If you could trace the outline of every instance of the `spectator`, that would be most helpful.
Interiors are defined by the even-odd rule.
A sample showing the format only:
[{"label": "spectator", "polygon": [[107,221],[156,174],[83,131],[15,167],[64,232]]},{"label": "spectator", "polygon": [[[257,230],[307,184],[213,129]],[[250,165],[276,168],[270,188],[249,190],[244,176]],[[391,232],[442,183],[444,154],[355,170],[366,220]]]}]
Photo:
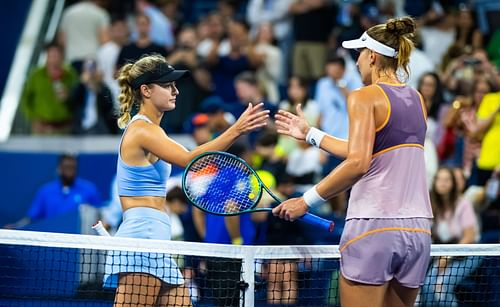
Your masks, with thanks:
[{"label": "spectator", "polygon": [[180,0],[163,0],[159,2],[159,7],[164,16],[166,17],[170,24],[170,26],[174,34],[174,36],[178,36],[179,31],[183,26],[183,17],[184,17],[182,13],[179,9],[181,2]]},{"label": "spectator", "polygon": [[314,1],[295,1],[290,5],[289,10],[293,17],[293,30],[295,42],[293,49],[293,74],[311,80],[316,80],[320,78],[324,71],[324,66],[326,58],[326,43],[329,34],[333,26],[332,9],[331,4],[325,0],[316,0]]},{"label": "spectator", "polygon": [[35,221],[49,218],[78,209],[80,205],[85,204],[91,205],[95,207],[100,207],[103,203],[96,186],[91,182],[77,176],[77,157],[67,154],[62,154],[59,158],[57,170],[59,178],[45,184],[37,191],[27,215],[27,216],[12,224],[7,225],[7,228],[21,228]]},{"label": "spectator", "polygon": [[250,45],[247,25],[242,21],[231,21],[228,27],[228,37],[230,45],[230,52],[226,55],[220,55],[219,50],[220,42],[218,41],[213,44],[211,49],[205,60],[209,66],[211,71],[215,87],[215,94],[221,97],[227,103],[233,102],[237,99],[234,86],[234,80],[237,75],[242,72],[252,70],[260,66],[263,62],[263,56],[256,53],[254,47]]},{"label": "spectator", "polygon": [[494,169],[500,165],[500,148],[499,144],[500,136],[500,92],[486,94],[480,105],[477,113],[478,121],[476,131],[477,134],[482,136],[481,150],[477,161],[478,173],[478,179],[477,184],[480,186],[484,186],[492,174]]},{"label": "spectator", "polygon": [[103,81],[111,91],[113,100],[116,106],[118,106],[118,96],[120,93],[120,89],[117,81],[115,77],[116,73],[116,64],[121,50],[128,42],[129,30],[126,21],[123,19],[113,19],[110,32],[111,40],[103,44],[97,51],[97,68],[103,73]]},{"label": "spectator", "polygon": [[170,132],[178,133],[182,132],[182,126],[186,118],[195,112],[199,110],[199,106],[202,100],[211,94],[212,90],[211,85],[211,79],[208,70],[201,66],[196,50],[196,46],[198,42],[197,34],[194,28],[187,26],[181,29],[177,41],[178,43],[172,53],[167,57],[167,61],[180,69],[191,70],[193,78],[184,82],[179,84],[178,88],[184,94],[177,98],[176,108],[171,111],[171,115],[168,119],[164,118],[161,125],[165,129]]},{"label": "spectator", "polygon": [[163,56],[167,55],[166,49],[163,47],[151,41],[150,32],[150,27],[151,29],[150,19],[147,15],[141,14],[136,15],[136,21],[138,37],[135,41],[123,47],[120,52],[116,64],[118,69],[124,64],[129,62],[133,62],[139,59],[144,55],[149,54],[159,54]]},{"label": "spectator", "polygon": [[80,73],[84,61],[89,58],[92,59],[96,58],[98,47],[110,40],[109,28],[110,16],[103,7],[108,3],[104,0],[93,0],[91,1],[82,1],[74,4],[68,7],[64,10],[59,30],[59,41],[66,50],[66,60],[71,63],[74,68]]},{"label": "spectator", "polygon": [[436,1],[434,1],[435,5],[423,16],[418,20],[421,24],[421,34],[423,49],[426,54],[432,61],[436,67],[440,67],[442,62],[443,57],[454,42],[456,33],[455,30],[456,18],[457,16],[451,12],[451,8],[444,8]]},{"label": "spectator", "polygon": [[[145,15],[149,18],[150,25],[148,32],[151,42],[162,47],[165,51],[173,48],[175,44],[174,30],[170,21],[162,12],[158,7],[148,0],[135,0],[137,16]],[[137,32],[133,31],[132,38],[134,40],[139,40],[142,34],[137,22]]]},{"label": "spectator", "polygon": [[[434,217],[434,223],[432,231],[434,243],[447,244],[469,244],[478,242],[479,236],[479,229],[475,212],[471,203],[462,197],[452,169],[443,167],[438,170],[434,180],[432,189],[430,194]],[[422,290],[421,301],[425,304],[437,304],[440,306],[457,306],[457,300],[454,293],[454,288],[478,266],[479,262],[478,257],[438,257],[433,263],[424,282]]]},{"label": "spectator", "polygon": [[282,55],[281,50],[274,45],[274,38],[273,29],[270,23],[263,23],[259,26],[255,42],[255,52],[263,56],[263,62],[256,72],[256,76],[259,81],[259,83],[263,85],[266,95],[266,96],[271,103],[276,104],[279,102],[279,93],[278,84],[280,80],[281,68],[280,63],[282,63]]},{"label": "spectator", "polygon": [[74,117],[73,120],[73,133],[80,135],[103,134],[114,134],[118,133],[118,128],[116,124],[115,110],[111,92],[103,81],[101,72],[97,69],[96,62],[92,60],[87,60],[84,65],[79,82],[72,91],[69,99],[69,103],[72,109]]},{"label": "spectator", "polygon": [[[475,185],[477,178],[477,172],[475,162],[479,155],[481,148],[481,136],[478,132],[478,121],[476,115],[483,97],[491,91],[491,86],[489,82],[483,78],[474,81],[472,96],[458,96],[452,104],[451,108],[449,108],[445,117],[444,122],[445,127],[452,129],[454,135],[457,140],[455,144],[459,145],[463,143],[463,147],[455,146],[455,151],[459,151],[456,155],[460,157],[457,165],[464,168],[465,176],[470,179],[469,184]],[[470,178],[471,174],[474,177]]]},{"label": "spectator", "polygon": [[[319,125],[323,131],[337,138],[344,139],[348,139],[348,133],[349,125],[347,109],[347,97],[351,91],[362,86],[360,79],[358,79],[359,75],[354,76],[345,74],[345,59],[334,54],[329,54],[327,59],[326,72],[327,75],[319,80],[316,85],[316,92],[314,100],[318,103],[320,114]],[[323,174],[326,176],[336,165],[340,164],[341,160],[331,155],[329,155],[326,163],[323,168]]]},{"label": "spectator", "polygon": [[224,56],[228,55],[231,49],[229,39],[225,38],[226,32],[226,27],[222,20],[222,17],[216,13],[212,13],[205,17],[207,18],[201,20],[198,25],[198,34],[200,38],[200,42],[197,47],[197,52],[200,57],[204,59],[209,55],[215,44],[219,45],[216,49],[216,55],[220,56]]},{"label": "spectator", "polygon": [[21,104],[23,113],[31,122],[32,133],[37,134],[65,134],[70,132],[72,116],[67,101],[70,90],[77,81],[77,75],[73,68],[64,64],[64,56],[62,47],[56,44],[52,43],[45,46],[46,54],[46,64],[33,70],[28,77],[26,81],[21,99]]},{"label": "spectator", "polygon": [[[309,97],[308,83],[305,79],[295,76],[289,78],[288,91],[288,99],[280,102],[279,108],[295,114],[296,112],[296,107],[300,104],[303,111],[310,126],[319,126],[319,116],[320,116],[318,104]],[[279,141],[278,141],[280,149],[287,155],[294,149],[297,147],[297,142],[291,137],[283,135],[279,135]]]},{"label": "spectator", "polygon": [[456,43],[463,48],[467,47],[472,48],[472,50],[483,49],[483,37],[481,32],[474,17],[475,12],[473,12],[466,4],[462,3],[459,6],[455,32],[456,32]]},{"label": "spectator", "polygon": [[249,0],[247,8],[247,20],[251,26],[251,35],[255,36],[259,28],[263,24],[268,23],[272,28],[272,32],[277,40],[277,44],[282,55],[281,58],[281,62],[274,62],[274,66],[279,69],[279,83],[283,85],[285,84],[287,80],[290,56],[293,44],[293,34],[291,30],[291,17],[289,13],[289,8],[292,0]]},{"label": "spectator", "polygon": [[423,102],[425,105],[427,113],[427,130],[426,134],[434,144],[439,144],[441,137],[444,132],[442,128],[443,107],[446,103],[444,97],[442,85],[438,74],[434,72],[426,72],[420,79],[417,88],[418,92],[422,95]]}]

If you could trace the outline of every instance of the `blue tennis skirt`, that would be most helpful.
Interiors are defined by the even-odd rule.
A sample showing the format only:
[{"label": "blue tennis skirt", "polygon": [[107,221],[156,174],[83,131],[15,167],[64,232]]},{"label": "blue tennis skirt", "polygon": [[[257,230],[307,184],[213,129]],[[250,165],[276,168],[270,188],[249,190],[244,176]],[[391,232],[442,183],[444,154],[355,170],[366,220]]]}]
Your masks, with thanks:
[{"label": "blue tennis skirt", "polygon": [[[118,285],[119,273],[146,273],[154,276],[168,284],[177,285],[185,283],[182,275],[170,254],[156,253],[147,253],[127,251],[114,251],[110,250],[107,254],[105,266],[104,285],[105,288],[116,288]],[[117,237],[122,237],[148,239],[171,240],[171,228],[169,216],[166,213],[156,209],[144,207],[138,207],[126,210],[123,215],[123,221],[115,235]]]}]

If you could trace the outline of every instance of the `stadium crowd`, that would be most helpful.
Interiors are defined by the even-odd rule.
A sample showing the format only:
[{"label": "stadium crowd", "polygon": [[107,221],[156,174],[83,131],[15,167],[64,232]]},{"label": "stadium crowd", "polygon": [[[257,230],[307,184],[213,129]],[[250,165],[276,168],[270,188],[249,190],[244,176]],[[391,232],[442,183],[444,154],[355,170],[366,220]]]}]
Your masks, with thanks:
[{"label": "stadium crowd", "polygon": [[[244,110],[246,104],[263,102],[273,115],[279,108],[294,112],[300,103],[309,123],[338,138],[348,139],[347,95],[362,85],[356,65],[357,53],[344,50],[340,45],[341,41],[357,38],[368,28],[391,17],[412,15],[420,26],[414,41],[417,47],[411,55],[408,83],[420,92],[427,111],[426,163],[428,184],[434,215],[433,239],[435,243],[500,243],[500,204],[499,200],[500,144],[500,29],[485,31],[479,27],[474,2],[451,0],[432,1],[376,0],[247,0],[191,1],[167,0],[103,1],[72,2],[64,10],[56,40],[46,46],[47,63],[33,70],[27,79],[21,102],[22,110],[31,123],[32,133],[37,135],[72,134],[77,135],[120,134],[115,121],[119,89],[115,77],[122,64],[147,54],[158,53],[177,69],[190,69],[192,78],[178,83],[181,94],[177,99],[176,107],[161,125],[168,133],[190,133],[197,144],[207,142],[229,127]],[[240,140],[229,151],[243,157],[259,172],[265,184],[283,198],[300,195],[342,161],[317,148],[277,134],[272,122],[267,127]],[[241,217],[243,244],[339,244],[348,196],[348,192],[315,209],[314,213],[334,220],[336,224],[334,235],[322,235],[302,223],[291,223],[261,214]],[[167,196],[175,219],[173,232],[178,239],[216,243],[231,243],[222,217],[205,216],[187,204],[182,194],[174,188]],[[116,200],[104,212],[104,217],[110,216],[108,226],[117,228],[119,211],[111,209]],[[273,206],[272,201],[265,199],[261,205]],[[205,226],[211,228],[211,237],[206,236]]]}]

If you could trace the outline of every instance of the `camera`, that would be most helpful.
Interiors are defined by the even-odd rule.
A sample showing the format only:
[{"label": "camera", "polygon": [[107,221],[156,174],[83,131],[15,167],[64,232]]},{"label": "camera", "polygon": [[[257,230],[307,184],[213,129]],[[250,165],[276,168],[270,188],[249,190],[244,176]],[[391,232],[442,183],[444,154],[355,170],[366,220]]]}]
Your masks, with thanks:
[{"label": "camera", "polygon": [[481,63],[482,62],[478,59],[473,57],[469,57],[465,59],[464,60],[464,64],[467,65],[471,66],[475,66]]}]

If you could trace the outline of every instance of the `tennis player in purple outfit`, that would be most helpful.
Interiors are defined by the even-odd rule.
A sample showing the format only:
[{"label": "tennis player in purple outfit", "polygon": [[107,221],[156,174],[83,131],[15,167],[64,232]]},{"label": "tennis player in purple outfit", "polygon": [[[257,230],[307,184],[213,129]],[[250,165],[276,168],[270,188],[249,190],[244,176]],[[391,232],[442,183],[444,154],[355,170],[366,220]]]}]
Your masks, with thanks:
[{"label": "tennis player in purple outfit", "polygon": [[415,21],[408,16],[371,27],[358,39],[343,42],[343,48],[360,50],[357,62],[365,86],[352,92],[348,98],[349,128],[349,140],[336,139],[315,128],[309,128],[299,105],[296,115],[281,110],[276,116],[277,132],[304,140],[346,160],[301,197],[287,200],[273,210],[274,215],[289,220],[295,220],[306,212],[311,207],[319,204],[341,192],[352,187],[346,218],[346,223],[340,243],[341,261],[340,293],[342,306],[413,306],[430,260],[431,238],[430,234],[432,214],[426,180],[423,144],[426,131],[426,112],[421,95],[398,78],[400,71],[408,73],[407,67],[413,44],[411,40],[416,28]]}]

